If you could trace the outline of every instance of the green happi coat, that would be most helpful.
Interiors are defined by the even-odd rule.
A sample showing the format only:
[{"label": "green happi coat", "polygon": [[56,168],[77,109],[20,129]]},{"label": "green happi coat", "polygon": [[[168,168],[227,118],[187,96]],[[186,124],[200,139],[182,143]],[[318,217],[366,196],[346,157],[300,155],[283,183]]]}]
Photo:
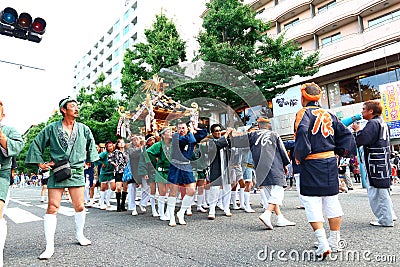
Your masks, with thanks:
[{"label": "green happi coat", "polygon": [[170,157],[170,153],[172,145],[172,141],[169,146],[169,147],[166,146],[164,141],[162,140],[154,144],[146,150],[149,159],[153,162],[157,162],[156,164],[156,168],[155,181],[158,182],[165,183],[167,182],[170,163],[169,159]]},{"label": "green happi coat", "polygon": [[94,138],[88,126],[75,121],[71,136],[69,138],[67,133],[63,128],[61,119],[45,127],[34,140],[30,146],[25,162],[33,164],[44,163],[43,154],[46,147],[50,146],[50,156],[52,161],[57,162],[63,159],[69,158],[72,171],[72,177],[61,182],[55,182],[53,175],[52,173],[48,180],[48,188],[80,187],[85,185],[84,170],[84,162],[93,162],[99,159]]},{"label": "green happi coat", "polygon": [[106,151],[104,151],[99,154],[99,160],[95,162],[95,165],[102,165],[102,167],[100,171],[99,180],[101,182],[105,182],[110,181],[114,179],[114,172],[115,168],[111,163],[109,160],[109,153]]},{"label": "green happi coat", "polygon": [[10,182],[11,169],[12,161],[12,157],[16,157],[22,149],[24,144],[21,136],[13,127],[5,126],[0,126],[3,133],[7,138],[7,151],[1,147],[0,156],[0,200],[5,201],[7,196],[8,189]]}]

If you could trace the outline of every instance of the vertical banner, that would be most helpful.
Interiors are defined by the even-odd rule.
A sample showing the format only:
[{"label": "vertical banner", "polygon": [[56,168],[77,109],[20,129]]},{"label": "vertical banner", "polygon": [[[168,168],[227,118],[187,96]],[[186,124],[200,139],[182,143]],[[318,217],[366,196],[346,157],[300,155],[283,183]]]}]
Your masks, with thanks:
[{"label": "vertical banner", "polygon": [[400,97],[400,82],[394,82],[392,83],[384,84],[379,86],[379,90],[381,95],[381,100],[383,108],[383,117],[385,122],[387,122],[390,129],[390,138],[400,138],[400,103],[399,105]]}]

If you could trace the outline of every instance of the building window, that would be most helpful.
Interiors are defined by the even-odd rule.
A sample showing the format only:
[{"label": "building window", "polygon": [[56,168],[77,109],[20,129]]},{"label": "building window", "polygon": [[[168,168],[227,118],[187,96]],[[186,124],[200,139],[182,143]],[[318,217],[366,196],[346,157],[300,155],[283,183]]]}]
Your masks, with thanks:
[{"label": "building window", "polygon": [[123,46],[123,50],[127,50],[125,49],[129,48],[130,44],[130,40],[128,38],[128,40],[124,42]]},{"label": "building window", "polygon": [[370,28],[374,28],[387,23],[391,22],[395,20],[400,19],[400,10],[396,10],[384,15],[374,19],[368,21],[368,27]]},{"label": "building window", "polygon": [[344,80],[339,82],[340,92],[340,97],[341,105],[343,106],[358,103],[362,102],[361,101],[361,95],[357,79],[351,78],[350,79]]},{"label": "building window", "polygon": [[329,106],[331,108],[341,107],[342,106],[340,96],[340,91],[339,84],[337,81],[336,83],[332,83],[327,85],[326,86],[328,94]]},{"label": "building window", "polygon": [[130,28],[131,24],[128,24],[125,28],[124,26],[123,33],[124,36],[129,33]]},{"label": "building window", "polygon": [[339,31],[339,33],[332,35],[328,37],[322,39],[321,42],[321,46],[323,47],[327,45],[332,44],[332,43],[340,41],[341,37],[341,33]]},{"label": "building window", "polygon": [[334,7],[335,5],[336,7],[336,1],[331,1],[333,2],[329,2],[329,3],[318,8],[318,13],[322,13],[327,11],[329,9]]},{"label": "building window", "polygon": [[120,63],[116,63],[113,67],[112,71],[113,73],[118,71],[120,67],[119,64]]},{"label": "building window", "polygon": [[114,25],[114,30],[118,30],[118,29],[120,26],[120,20],[118,20]]},{"label": "building window", "polygon": [[124,14],[123,19],[123,20],[127,20],[129,18],[131,11],[130,7]]},{"label": "building window", "polygon": [[120,80],[118,77],[116,78],[112,81],[112,87],[115,87],[119,86]]},{"label": "building window", "polygon": [[284,30],[286,30],[294,26],[299,23],[300,19],[299,21],[299,18],[296,19],[286,24],[284,24]]},{"label": "building window", "polygon": [[118,47],[114,52],[114,58],[118,58],[120,49]]},{"label": "building window", "polygon": [[114,39],[114,44],[118,43],[120,40],[120,34],[117,34]]}]

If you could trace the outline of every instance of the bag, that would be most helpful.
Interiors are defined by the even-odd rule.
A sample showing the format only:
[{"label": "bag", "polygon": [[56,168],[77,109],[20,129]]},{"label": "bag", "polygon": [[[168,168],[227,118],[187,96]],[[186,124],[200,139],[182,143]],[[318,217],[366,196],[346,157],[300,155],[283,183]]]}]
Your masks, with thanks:
[{"label": "bag", "polygon": [[127,165],[124,170],[123,176],[122,177],[122,181],[124,182],[128,182],[132,181],[132,175],[129,160],[127,164]]},{"label": "bag", "polygon": [[345,174],[346,172],[346,166],[340,166],[339,169],[338,173],[339,171],[339,174]]},{"label": "bag", "polygon": [[53,175],[56,182],[61,182],[67,179],[71,178],[72,174],[71,168],[70,164],[69,159],[65,159],[55,163],[55,164],[53,167]]}]

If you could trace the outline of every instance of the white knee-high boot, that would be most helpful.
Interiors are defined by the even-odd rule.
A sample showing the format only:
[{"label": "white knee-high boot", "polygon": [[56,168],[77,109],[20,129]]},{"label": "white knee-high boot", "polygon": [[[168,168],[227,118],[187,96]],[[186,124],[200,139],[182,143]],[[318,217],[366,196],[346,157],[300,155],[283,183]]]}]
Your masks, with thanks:
[{"label": "white knee-high boot", "polygon": [[245,209],[245,202],[244,198],[245,200],[244,193],[244,188],[240,188],[239,191],[239,197],[240,205],[240,209]]},{"label": "white knee-high boot", "polygon": [[105,195],[106,192],[104,191],[100,191],[100,198],[99,203],[100,209],[105,209],[106,207],[104,203]]},{"label": "white knee-high boot", "polygon": [[176,226],[175,215],[176,197],[168,197],[167,206],[167,212],[166,212],[169,216],[170,219],[169,226]]},{"label": "white knee-high boot", "polygon": [[187,209],[189,209],[189,207],[191,207],[194,197],[195,196],[190,196],[186,194],[183,199],[182,202],[181,207],[177,214],[178,220],[180,225],[186,225],[186,223],[184,219],[184,215]]},{"label": "white knee-high boot", "polygon": [[0,221],[0,267],[4,266],[3,265],[3,254],[4,246],[7,234],[7,223],[3,217]]},{"label": "white knee-high boot", "polygon": [[132,184],[128,184],[128,210],[136,210],[136,201],[135,203],[136,195],[136,184],[130,183]]},{"label": "white knee-high boot", "polygon": [[231,191],[231,186],[230,184],[227,184],[223,185],[223,198],[222,196],[223,204],[223,209],[227,217],[233,216],[232,215],[230,211],[230,207]]},{"label": "white knee-high boot", "polygon": [[252,213],[256,212],[251,208],[250,203],[250,192],[244,192],[244,196],[245,208],[245,212]]},{"label": "white knee-high boot", "polygon": [[110,205],[110,199],[113,191],[110,189],[109,188],[106,192],[106,204],[108,208]]},{"label": "white knee-high boot", "polygon": [[165,196],[161,196],[161,194],[158,198],[158,212],[160,216],[160,220],[166,221],[170,219],[169,216],[168,212],[166,212],[164,211],[165,207]]},{"label": "white knee-high boot", "polygon": [[210,187],[209,198],[209,208],[210,206],[208,218],[211,220],[215,219],[215,213],[216,205],[218,200],[218,196],[220,191],[219,186],[212,186]]},{"label": "white knee-high boot", "polygon": [[261,188],[260,193],[260,197],[261,203],[264,209],[267,209],[268,207],[268,202],[265,191],[266,190],[265,186],[264,188]]},{"label": "white knee-high boot", "polygon": [[57,219],[56,215],[50,214],[45,214],[44,219],[44,228],[46,243],[46,250],[38,257],[41,259],[47,259],[51,258],[54,253],[54,239],[56,228],[57,223]]},{"label": "white knee-high boot", "polygon": [[238,209],[240,208],[238,207],[236,202],[237,200],[237,192],[235,191],[231,191],[231,200],[233,209],[237,210]]},{"label": "white knee-high boot", "polygon": [[84,237],[83,231],[85,223],[86,216],[86,212],[84,209],[83,211],[75,213],[76,234],[76,238],[82,247],[83,246],[91,245],[91,241]]},{"label": "white knee-high boot", "polygon": [[155,195],[150,195],[150,200],[152,211],[152,216],[154,217],[158,217],[160,216],[157,211],[155,203]]}]

